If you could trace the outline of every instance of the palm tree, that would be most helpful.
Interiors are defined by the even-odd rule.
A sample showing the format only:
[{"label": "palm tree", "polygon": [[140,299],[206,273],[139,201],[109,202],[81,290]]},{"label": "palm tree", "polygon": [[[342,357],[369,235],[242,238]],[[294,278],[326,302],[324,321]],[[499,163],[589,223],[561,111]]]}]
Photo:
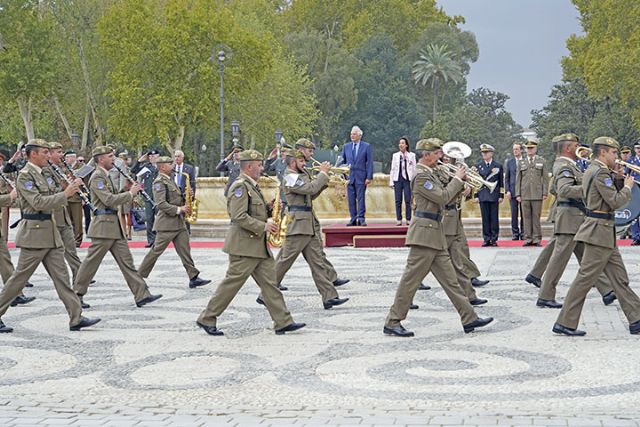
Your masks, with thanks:
[{"label": "palm tree", "polygon": [[448,49],[446,45],[439,45],[429,44],[425,49],[420,52],[418,60],[414,62],[412,71],[414,82],[426,86],[428,82],[433,92],[433,121],[435,124],[436,116],[436,107],[438,90],[442,82],[446,83],[452,81],[456,84],[462,80],[463,76],[462,70],[459,64],[451,57],[451,53]]}]

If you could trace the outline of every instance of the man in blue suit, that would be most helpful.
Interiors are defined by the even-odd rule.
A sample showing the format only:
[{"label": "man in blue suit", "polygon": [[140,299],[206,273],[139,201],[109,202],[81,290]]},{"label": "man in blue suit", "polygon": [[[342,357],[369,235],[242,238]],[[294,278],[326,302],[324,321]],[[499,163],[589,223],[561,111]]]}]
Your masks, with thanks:
[{"label": "man in blue suit", "polygon": [[346,226],[366,226],[365,217],[365,196],[366,188],[373,179],[373,159],[370,145],[362,140],[362,130],[357,126],[353,126],[350,134],[351,142],[344,145],[342,152],[342,160],[343,164],[350,164],[350,169],[349,182],[347,188],[350,216],[350,221]]},{"label": "man in blue suit", "polygon": [[505,170],[504,184],[506,192],[506,199],[510,201],[511,217],[512,240],[523,240],[523,226],[521,208],[520,202],[516,201],[515,193],[517,169],[517,162],[522,159],[522,152],[523,148],[521,142],[515,142],[512,148],[514,157],[507,160]]},{"label": "man in blue suit", "polygon": [[480,148],[482,159],[476,164],[476,168],[479,174],[485,181],[498,183],[492,192],[485,185],[477,191],[476,198],[480,204],[483,234],[483,242],[482,246],[497,246],[497,242],[499,233],[499,205],[503,200],[503,169],[502,165],[493,159],[494,147],[489,144],[481,144]]}]

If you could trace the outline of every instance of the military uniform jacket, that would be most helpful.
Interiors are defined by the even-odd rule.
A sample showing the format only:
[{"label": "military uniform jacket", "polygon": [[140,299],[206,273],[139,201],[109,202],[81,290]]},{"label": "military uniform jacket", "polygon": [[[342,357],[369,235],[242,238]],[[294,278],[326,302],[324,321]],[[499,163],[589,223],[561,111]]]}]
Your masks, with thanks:
[{"label": "military uniform jacket", "polygon": [[[63,192],[55,194],[55,187],[32,163],[28,164],[21,170],[16,181],[16,187],[23,217],[17,230],[16,247],[37,249],[62,247],[63,243],[55,222],[54,211],[67,205],[67,199]],[[41,220],[23,218],[30,214],[39,214],[50,215],[52,219]]]},{"label": "military uniform jacket", "polygon": [[[462,228],[460,204],[461,202],[461,196],[459,191],[445,206],[443,212],[443,218],[442,225],[444,230],[445,236],[454,236],[463,232]],[[452,179],[445,171],[443,166],[434,167],[434,172],[441,182],[442,186],[446,187]]]},{"label": "military uniform jacket", "polygon": [[585,213],[578,206],[568,206],[568,204],[576,205],[582,204],[583,192],[582,186],[583,174],[577,164],[573,160],[566,157],[558,157],[555,161],[553,167],[553,178],[551,186],[556,196],[556,200],[554,204],[554,234],[576,234],[585,217]]},{"label": "military uniform jacket", "polygon": [[405,245],[410,246],[421,246],[441,250],[447,250],[446,238],[441,220],[422,218],[418,216],[422,211],[432,214],[442,215],[444,205],[448,203],[463,189],[464,185],[460,179],[453,179],[445,187],[436,175],[433,169],[419,163],[416,167],[416,175],[412,182],[412,191],[415,209],[411,224],[408,229]]},{"label": "military uniform jacket", "polygon": [[315,179],[304,173],[299,173],[287,168],[284,179],[286,197],[289,208],[289,214],[292,219],[291,223],[287,227],[287,236],[296,235],[314,235],[319,228],[319,222],[313,210],[312,200],[320,194],[327,185],[329,178],[326,173],[320,172]]},{"label": "military uniform jacket", "polygon": [[476,165],[477,172],[484,180],[491,182],[496,182],[497,184],[493,192],[490,191],[486,186],[482,186],[476,193],[476,198],[481,202],[497,202],[504,197],[504,191],[503,166],[498,162],[492,159],[492,160],[488,166],[485,160],[480,160]]},{"label": "military uniform jacket", "polygon": [[130,192],[119,193],[115,185],[111,180],[107,171],[103,168],[98,166],[92,175],[89,181],[89,187],[93,204],[99,212],[109,210],[116,212],[111,214],[100,214],[93,217],[88,230],[87,236],[91,238],[116,239],[124,238],[124,236],[117,211],[118,206],[132,202],[132,196]]},{"label": "military uniform jacket", "polygon": [[543,157],[536,155],[531,163],[526,155],[518,161],[517,168],[515,197],[520,197],[524,200],[541,200],[547,195],[548,177],[547,167]]},{"label": "military uniform jacket", "polygon": [[[615,186],[609,170],[606,165],[597,160],[593,160],[584,175],[582,184],[583,188],[583,196],[587,209],[593,211],[613,214],[614,210],[623,206],[631,200],[631,190],[625,187],[618,191]],[[616,244],[615,228],[613,219],[606,219],[587,217],[578,230],[574,240],[612,249]]]},{"label": "military uniform jacket", "polygon": [[171,177],[160,173],[153,184],[153,194],[156,205],[156,216],[154,226],[154,231],[175,231],[186,230],[186,226],[183,214],[178,212],[178,208],[185,204],[184,198],[180,190]]},{"label": "military uniform jacket", "polygon": [[[51,167],[43,167],[43,173],[46,177],[48,183],[51,182],[55,193],[59,193],[63,191],[61,180]],[[58,227],[62,227],[71,226],[71,221],[67,210],[64,206],[60,208],[55,210],[54,213],[55,222]]]},{"label": "military uniform jacket", "polygon": [[267,244],[267,234],[264,229],[269,216],[267,204],[261,192],[248,176],[241,174],[232,185],[227,196],[227,208],[231,221],[231,226],[227,234],[223,248],[223,251],[231,255],[259,258],[271,258],[272,254]]}]

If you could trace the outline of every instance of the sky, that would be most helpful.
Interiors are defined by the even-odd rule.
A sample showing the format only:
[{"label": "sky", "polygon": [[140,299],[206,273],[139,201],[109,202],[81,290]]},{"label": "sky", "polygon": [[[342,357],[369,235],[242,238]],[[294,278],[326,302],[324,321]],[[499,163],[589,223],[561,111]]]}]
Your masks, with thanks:
[{"label": "sky", "polygon": [[475,34],[480,51],[479,60],[471,65],[471,70],[468,79],[468,91],[482,86],[511,96],[506,106],[516,121],[525,128],[531,124],[530,110],[542,108],[547,102],[548,96],[553,85],[560,83],[562,74],[560,62],[563,56],[567,56],[566,39],[572,34],[581,34],[581,28],[577,11],[569,0],[436,0],[448,15],[463,15],[467,22],[459,27]]}]

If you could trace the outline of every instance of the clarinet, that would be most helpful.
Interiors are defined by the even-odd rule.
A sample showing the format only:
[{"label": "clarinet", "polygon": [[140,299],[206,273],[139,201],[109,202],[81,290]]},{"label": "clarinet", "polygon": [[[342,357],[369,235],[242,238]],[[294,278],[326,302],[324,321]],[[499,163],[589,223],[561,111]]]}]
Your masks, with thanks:
[{"label": "clarinet", "polygon": [[[69,174],[75,178],[78,178],[71,168],[69,166],[64,159],[64,157],[60,159],[63,164],[67,170]],[[80,186],[81,191],[85,193],[88,198],[90,199],[90,192],[88,188],[86,186],[82,180]]]},{"label": "clarinet", "polygon": [[[69,185],[73,184],[73,181],[62,171],[60,167],[48,160],[48,162],[54,172]],[[83,203],[90,208],[93,213],[98,209],[91,203],[87,194],[80,190],[77,194],[78,194]]]},{"label": "clarinet", "polygon": [[[122,174],[127,181],[131,184],[137,184],[137,181],[116,164],[114,163],[113,162],[113,167],[121,174]],[[154,209],[156,206],[155,202],[153,200],[146,191],[142,188],[141,188],[139,192],[139,194],[143,197],[145,201],[151,204]]]},{"label": "clarinet", "polygon": [[11,188],[11,189],[15,189],[15,183],[6,177],[4,174],[0,173],[0,176],[7,186]]}]

